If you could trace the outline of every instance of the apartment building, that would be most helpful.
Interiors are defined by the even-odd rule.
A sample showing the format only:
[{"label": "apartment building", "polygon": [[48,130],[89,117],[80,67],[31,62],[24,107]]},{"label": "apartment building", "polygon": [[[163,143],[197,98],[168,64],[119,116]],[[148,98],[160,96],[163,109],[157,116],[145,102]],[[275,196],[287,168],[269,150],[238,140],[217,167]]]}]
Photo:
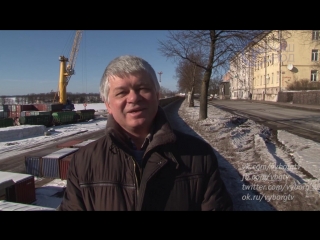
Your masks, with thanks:
[{"label": "apartment building", "polygon": [[228,73],[231,75],[230,80],[230,99],[248,99],[252,93],[252,100],[277,101],[279,91],[286,91],[289,83],[303,79],[307,79],[311,81],[319,81],[319,68],[320,30],[271,30],[260,36],[246,47],[243,52],[237,54],[231,59]]},{"label": "apartment building", "polygon": [[245,48],[243,52],[240,52],[233,57],[230,62],[228,75],[230,84],[230,99],[247,99],[251,96],[253,88],[252,82],[253,76],[253,63],[254,65],[252,51],[253,44],[251,43]]}]

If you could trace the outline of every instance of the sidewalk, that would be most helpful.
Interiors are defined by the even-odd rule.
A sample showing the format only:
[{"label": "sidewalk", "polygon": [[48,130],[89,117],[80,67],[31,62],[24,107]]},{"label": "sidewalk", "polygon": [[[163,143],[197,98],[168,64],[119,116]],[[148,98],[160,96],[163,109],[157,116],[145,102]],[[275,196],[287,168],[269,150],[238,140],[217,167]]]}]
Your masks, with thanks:
[{"label": "sidewalk", "polygon": [[[292,108],[305,110],[314,111],[319,111],[320,114],[320,105],[316,105],[300,104],[289,103],[281,102],[262,101],[257,100],[244,100],[250,102],[254,102],[264,104],[276,105],[281,107],[288,108]],[[241,100],[243,100],[242,98]]]}]

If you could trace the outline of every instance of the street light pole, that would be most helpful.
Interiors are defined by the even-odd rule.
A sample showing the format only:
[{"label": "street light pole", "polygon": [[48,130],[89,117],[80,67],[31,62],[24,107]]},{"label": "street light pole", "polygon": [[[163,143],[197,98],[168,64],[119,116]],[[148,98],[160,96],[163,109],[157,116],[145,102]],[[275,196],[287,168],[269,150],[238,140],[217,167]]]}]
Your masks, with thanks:
[{"label": "street light pole", "polygon": [[159,77],[159,81],[161,84],[161,77],[162,71],[160,71],[159,73],[158,71]]},{"label": "street light pole", "polygon": [[[162,71],[160,71],[159,73],[158,71],[159,77],[159,83],[160,87],[159,91],[160,95],[161,95],[161,77]],[[160,96],[160,97],[161,97],[161,96]]]}]

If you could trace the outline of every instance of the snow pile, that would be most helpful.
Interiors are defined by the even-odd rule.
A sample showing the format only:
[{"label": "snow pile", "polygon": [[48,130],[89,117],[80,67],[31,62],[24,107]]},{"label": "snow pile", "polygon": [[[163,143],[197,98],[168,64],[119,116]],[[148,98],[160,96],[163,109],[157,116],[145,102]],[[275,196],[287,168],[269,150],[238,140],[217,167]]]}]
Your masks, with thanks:
[{"label": "snow pile", "polygon": [[45,131],[46,131],[46,127],[43,125],[26,125],[22,126],[12,126],[8,127],[0,128],[0,142],[9,141],[19,139],[29,138],[30,137],[43,136]]}]

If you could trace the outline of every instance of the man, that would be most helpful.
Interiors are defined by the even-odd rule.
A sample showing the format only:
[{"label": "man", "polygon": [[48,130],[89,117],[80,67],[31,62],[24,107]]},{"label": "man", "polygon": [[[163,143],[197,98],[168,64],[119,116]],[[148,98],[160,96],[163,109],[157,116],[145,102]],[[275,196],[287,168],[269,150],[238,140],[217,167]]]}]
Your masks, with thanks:
[{"label": "man", "polygon": [[160,87],[154,70],[147,61],[135,56],[125,55],[115,59],[107,66],[100,82],[100,94],[105,104],[109,114],[106,127],[106,135],[76,152],[70,163],[68,172],[67,185],[62,201],[57,210],[90,211],[117,211],[190,211],[213,210],[233,210],[232,201],[221,178],[216,157],[211,146],[201,139],[182,133],[172,129],[163,110],[159,105],[159,97]]}]

